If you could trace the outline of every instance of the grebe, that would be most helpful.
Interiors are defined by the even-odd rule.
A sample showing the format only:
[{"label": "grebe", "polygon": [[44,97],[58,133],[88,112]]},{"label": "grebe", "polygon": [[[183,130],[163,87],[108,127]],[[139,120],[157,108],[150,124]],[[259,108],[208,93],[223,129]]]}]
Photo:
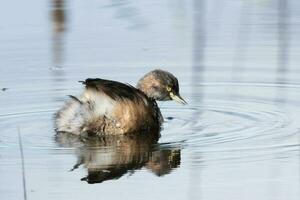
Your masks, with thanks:
[{"label": "grebe", "polygon": [[169,72],[157,69],[146,74],[139,80],[136,88],[128,84],[121,83],[116,81],[107,80],[96,78],[89,78],[82,82],[85,86],[84,92],[78,97],[70,95],[70,99],[66,103],[55,115],[56,131],[72,133],[78,135],[112,135],[149,132],[150,133],[159,132],[163,119],[160,110],[157,105],[156,100],[162,101],[173,100],[186,105],[186,101],[179,95],[179,86],[177,78]]}]

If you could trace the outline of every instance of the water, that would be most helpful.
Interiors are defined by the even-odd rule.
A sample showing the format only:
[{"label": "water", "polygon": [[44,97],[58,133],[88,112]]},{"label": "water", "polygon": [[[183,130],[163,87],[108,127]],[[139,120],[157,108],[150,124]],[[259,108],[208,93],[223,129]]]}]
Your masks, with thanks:
[{"label": "water", "polygon": [[[20,1],[12,0],[3,2],[0,11],[0,177],[0,199],[24,199],[24,186],[27,199],[97,199],[101,198],[112,199],[128,198],[137,199],[299,199],[300,195],[300,128],[300,76],[299,72],[300,54],[300,14],[300,3],[296,0],[243,1],[239,0],[134,2],[128,0],[94,1]],[[53,115],[63,104],[69,94],[78,95],[83,87],[76,81],[91,77],[101,77],[135,84],[143,74],[157,67],[170,71],[178,77],[182,96],[188,101],[187,107],[171,102],[158,103],[166,120],[158,143],[126,138],[111,139],[95,142],[83,142],[73,138],[57,138],[53,129]],[[22,165],[18,133],[22,140],[24,159],[25,185],[22,181]]]}]

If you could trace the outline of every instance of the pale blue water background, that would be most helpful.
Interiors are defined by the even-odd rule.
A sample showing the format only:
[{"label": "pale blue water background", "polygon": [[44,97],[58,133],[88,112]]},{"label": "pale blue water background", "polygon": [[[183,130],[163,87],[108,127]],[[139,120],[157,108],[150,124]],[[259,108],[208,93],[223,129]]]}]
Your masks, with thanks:
[{"label": "pale blue water background", "polygon": [[[244,1],[240,0],[132,1],[120,0],[106,1],[92,0],[84,1],[49,1],[40,0],[20,1],[3,1],[0,8],[0,89],[9,88],[0,93],[0,199],[23,199],[22,169],[18,137],[19,128],[23,143],[27,199],[138,199],[268,199],[300,199],[300,194],[300,73],[300,3],[296,0],[260,0]],[[140,169],[133,169],[118,179],[92,184],[79,180],[87,175],[87,168],[83,166],[70,172],[80,155],[81,148],[60,146],[54,139],[53,113],[61,106],[69,94],[79,94],[82,87],[77,81],[90,77],[101,77],[135,84],[142,75],[156,67],[170,71],[178,77],[182,94],[189,103],[186,107],[170,102],[159,103],[165,118],[169,117],[164,126],[159,148],[174,151],[180,155],[180,163],[172,167],[168,173],[158,177],[145,166]],[[109,149],[105,154],[91,153],[91,157],[109,157],[114,150]]]}]

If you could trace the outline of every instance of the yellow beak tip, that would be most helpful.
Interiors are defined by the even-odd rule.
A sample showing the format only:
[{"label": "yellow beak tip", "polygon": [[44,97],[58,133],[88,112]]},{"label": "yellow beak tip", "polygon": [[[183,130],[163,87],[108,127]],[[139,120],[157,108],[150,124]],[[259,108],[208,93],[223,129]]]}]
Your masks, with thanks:
[{"label": "yellow beak tip", "polygon": [[186,105],[188,103],[179,95],[171,95],[171,99],[183,105]]}]

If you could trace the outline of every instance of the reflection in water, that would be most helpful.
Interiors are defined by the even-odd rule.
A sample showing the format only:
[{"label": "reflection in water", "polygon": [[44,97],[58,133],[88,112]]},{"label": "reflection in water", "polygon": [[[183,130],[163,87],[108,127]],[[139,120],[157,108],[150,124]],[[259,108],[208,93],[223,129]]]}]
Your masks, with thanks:
[{"label": "reflection in water", "polygon": [[[199,84],[203,83],[205,70],[205,54],[206,42],[205,33],[206,29],[205,25],[206,5],[206,1],[204,0],[201,1],[195,0],[193,2],[194,8],[193,13],[193,24],[194,28],[193,37],[194,41],[193,42],[193,62],[192,71],[193,69],[192,83],[191,83],[193,90],[193,103],[199,108],[197,108],[193,114],[193,119],[201,119],[202,110],[198,107],[204,99],[203,93],[198,91],[199,87]],[[195,170],[191,175],[189,198],[192,199],[200,199],[201,193],[201,170]],[[192,157],[199,157],[198,153],[193,153]],[[199,131],[199,129],[195,134]]]},{"label": "reflection in water", "polygon": [[247,1],[243,1],[245,2],[242,2],[238,26],[236,41],[235,51],[233,60],[232,79],[233,82],[242,82],[241,78],[245,67],[246,62],[245,64],[249,44],[249,40],[251,31],[251,17],[252,17],[251,13],[253,9],[252,7],[252,3]]},{"label": "reflection in water", "polygon": [[158,137],[149,138],[149,135],[135,136],[127,136],[123,135],[117,136],[107,136],[91,138],[80,138],[72,134],[61,133],[56,136],[56,140],[58,144],[64,147],[77,147],[76,155],[78,160],[72,169],[72,171],[82,165],[87,169],[88,175],[80,180],[85,181],[91,184],[94,183],[100,183],[107,180],[118,179],[128,172],[133,173],[133,171],[144,167],[151,171],[158,176],[162,176],[171,172],[173,168],[177,168],[180,164],[180,149],[175,147],[169,147],[167,148],[162,145],[157,144]]},{"label": "reflection in water", "polygon": [[133,3],[132,5],[130,1],[118,0],[111,0],[111,3],[108,5],[103,7],[108,8],[110,7],[116,9],[116,11],[115,18],[118,19],[124,20],[126,21],[128,25],[128,29],[141,29],[146,27],[148,23],[140,14],[138,8]]},{"label": "reflection in water", "polygon": [[[289,34],[289,26],[288,28],[289,23],[288,20],[289,16],[288,11],[289,11],[288,6],[288,1],[284,0],[279,0],[278,5],[278,74],[282,76],[280,76],[278,81],[280,82],[284,82],[284,74],[285,74],[287,70],[286,69],[288,65],[289,58],[288,53],[289,55],[289,39],[291,38]],[[282,81],[280,81],[280,77],[283,79]]]},{"label": "reflection in water", "polygon": [[52,0],[52,6],[51,17],[53,25],[53,62],[55,66],[56,67],[60,67],[63,61],[63,54],[64,48],[63,50],[64,38],[64,34],[66,30],[66,21],[67,23],[66,17],[66,13],[65,4],[64,0]]},{"label": "reflection in water", "polygon": [[[278,9],[278,27],[277,25],[278,31],[278,38],[277,36],[278,42],[277,63],[277,78],[276,83],[280,84],[285,82],[288,71],[289,57],[289,39],[291,38],[289,34],[289,18],[288,9],[289,11],[288,5],[289,7],[288,1],[284,0],[279,0],[277,5]],[[277,99],[282,102],[285,102],[286,96],[285,92],[283,89],[279,87],[278,90]]]},{"label": "reflection in water", "polygon": [[[193,93],[197,93],[199,95],[193,95],[194,97],[193,102],[198,104],[198,106],[201,102],[203,97],[203,92],[199,93],[198,90],[199,85],[203,82],[205,70],[205,65],[204,67],[205,59],[205,50],[206,46],[205,37],[205,5],[206,5],[205,1],[200,1],[194,0],[194,5],[193,24],[194,28],[193,37],[193,62],[192,71],[193,69],[192,81]],[[200,114],[200,110],[196,109],[198,110],[193,114],[197,115],[194,117],[199,117],[201,113]]]}]

